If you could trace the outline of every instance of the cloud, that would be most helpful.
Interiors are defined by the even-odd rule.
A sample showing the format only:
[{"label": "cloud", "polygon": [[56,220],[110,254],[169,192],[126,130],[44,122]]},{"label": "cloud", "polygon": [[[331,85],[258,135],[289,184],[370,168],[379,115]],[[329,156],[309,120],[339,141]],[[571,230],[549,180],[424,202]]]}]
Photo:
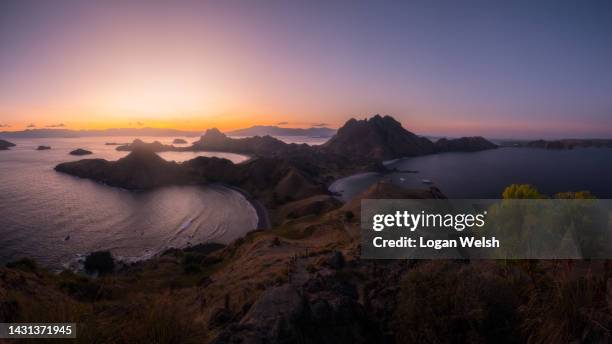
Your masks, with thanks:
[{"label": "cloud", "polygon": [[279,122],[275,125],[281,126],[279,125],[287,125],[290,123],[288,122],[284,121],[283,122]]},{"label": "cloud", "polygon": [[57,124],[49,125],[45,126],[48,128],[57,128],[64,127],[66,126],[62,123]]},{"label": "cloud", "polygon": [[34,128],[37,126],[33,123],[32,123],[28,125],[27,128]]},{"label": "cloud", "polygon": [[143,126],[144,124],[144,123],[139,121],[135,123],[137,124],[135,125],[139,126]]},{"label": "cloud", "polygon": [[314,127],[326,127],[330,124],[326,123],[312,123],[314,124],[310,124]]},{"label": "cloud", "polygon": [[7,128],[12,127],[10,125],[6,124],[0,124],[0,128]]}]

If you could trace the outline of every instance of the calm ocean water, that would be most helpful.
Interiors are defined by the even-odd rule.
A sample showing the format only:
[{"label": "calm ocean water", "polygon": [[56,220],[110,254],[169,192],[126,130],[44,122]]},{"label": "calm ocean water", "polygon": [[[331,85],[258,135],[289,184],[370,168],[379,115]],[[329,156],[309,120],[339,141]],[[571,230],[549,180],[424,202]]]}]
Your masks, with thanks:
[{"label": "calm ocean water", "polygon": [[[131,142],[133,138],[113,138],[11,139],[18,146],[6,151],[0,151],[0,263],[24,257],[30,257],[45,265],[55,268],[76,264],[83,255],[94,250],[109,249],[115,255],[126,260],[134,260],[149,257],[169,247],[179,247],[210,241],[226,243],[243,235],[257,226],[257,214],[250,204],[242,195],[226,188],[212,185],[205,187],[190,186],[180,187],[168,187],[146,192],[132,192],[55,172],[53,168],[57,163],[85,158],[100,158],[115,160],[128,153],[115,151],[116,146],[105,146],[104,142]],[[199,156],[218,156],[230,159],[236,163],[246,160],[245,156],[227,153],[189,152],[170,152],[159,154],[167,160],[183,161]],[[84,157],[72,157],[68,152],[77,148],[92,150],[94,154]],[[141,138],[148,142],[157,140],[170,144],[173,138]],[[50,145],[53,149],[45,151],[35,151],[37,145]],[[190,143],[194,138],[186,138]]]},{"label": "calm ocean water", "polygon": [[551,195],[558,192],[588,190],[600,198],[612,198],[612,149],[594,148],[567,150],[554,150],[519,148],[500,148],[500,149],[471,153],[448,153],[402,159],[388,163],[387,167],[405,171],[418,171],[418,173],[393,173],[385,175],[374,173],[365,173],[341,179],[332,184],[330,190],[340,193],[346,201],[364,190],[377,181],[383,179],[393,181],[398,187],[415,188],[427,187],[421,180],[429,179],[449,198],[500,198],[505,187],[514,183],[532,184],[545,194]]}]

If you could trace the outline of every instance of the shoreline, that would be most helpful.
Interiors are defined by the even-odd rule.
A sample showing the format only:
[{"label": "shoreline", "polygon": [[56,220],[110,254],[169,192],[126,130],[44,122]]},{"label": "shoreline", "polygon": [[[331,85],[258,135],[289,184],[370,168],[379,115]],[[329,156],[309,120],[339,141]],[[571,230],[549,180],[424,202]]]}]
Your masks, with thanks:
[{"label": "shoreline", "polygon": [[271,225],[268,212],[264,205],[246,191],[238,187],[231,185],[223,183],[216,183],[239,193],[252,205],[256,212],[258,218],[258,222],[255,230],[263,230],[270,229]]}]

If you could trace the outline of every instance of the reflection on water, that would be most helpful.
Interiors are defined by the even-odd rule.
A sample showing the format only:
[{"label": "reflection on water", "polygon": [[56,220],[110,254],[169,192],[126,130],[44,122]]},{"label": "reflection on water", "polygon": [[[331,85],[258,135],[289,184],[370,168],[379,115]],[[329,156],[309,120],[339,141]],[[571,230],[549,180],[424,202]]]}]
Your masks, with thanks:
[{"label": "reflection on water", "polygon": [[[128,259],[135,259],[150,256],[168,247],[180,247],[207,241],[228,242],[241,236],[257,226],[257,213],[244,197],[234,191],[218,186],[198,187],[194,186],[168,187],[146,192],[130,192],[55,172],[52,168],[58,163],[83,158],[68,155],[68,151],[78,148],[85,148],[95,153],[85,158],[101,158],[116,160],[128,153],[115,151],[116,146],[105,146],[104,142],[127,142],[132,140],[120,141],[116,138],[87,138],[83,139],[43,139],[13,140],[18,146],[8,151],[0,151],[0,263],[23,257],[31,257],[48,266],[58,267],[71,261],[80,255],[94,250],[109,249],[116,255]],[[223,153],[183,153],[172,152],[161,154],[164,158],[179,161],[188,160],[201,155],[225,157],[237,163],[248,159],[242,155]],[[35,151],[37,145],[50,145],[53,149],[46,151]],[[170,143],[173,138],[167,138],[164,143]]]},{"label": "reflection on water", "polygon": [[446,195],[451,198],[500,198],[505,187],[514,183],[525,183],[535,185],[541,192],[550,195],[558,192],[588,190],[600,198],[612,198],[612,184],[609,179],[612,174],[612,149],[596,148],[565,150],[554,150],[519,148],[500,148],[500,149],[471,153],[445,153],[412,158],[399,159],[387,164],[388,168],[403,171],[418,171],[418,173],[405,173],[397,172],[384,175],[375,173],[361,174],[341,179],[332,184],[330,190],[341,194],[342,200],[348,200],[366,189],[375,182],[382,179],[389,180],[399,187],[412,188],[428,188],[423,179],[431,180]]}]

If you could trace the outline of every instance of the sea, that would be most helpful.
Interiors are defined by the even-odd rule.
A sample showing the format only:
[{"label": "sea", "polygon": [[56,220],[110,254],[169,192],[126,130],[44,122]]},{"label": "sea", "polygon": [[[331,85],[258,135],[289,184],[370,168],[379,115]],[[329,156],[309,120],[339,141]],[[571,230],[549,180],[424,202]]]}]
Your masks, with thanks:
[{"label": "sea", "polygon": [[[133,141],[131,137],[95,137],[87,138],[10,139],[18,146],[0,152],[0,264],[26,257],[34,259],[40,264],[54,269],[77,268],[87,253],[99,250],[110,250],[116,258],[128,262],[148,258],[172,247],[182,247],[209,242],[228,243],[256,227],[258,220],[256,211],[241,194],[219,185],[165,187],[150,191],[129,191],[56,172],[54,168],[58,163],[86,158],[98,158],[116,160],[128,154],[117,150],[106,142],[124,143]],[[165,159],[180,162],[200,156],[215,156],[229,159],[235,163],[240,163],[250,158],[240,154],[212,152],[165,152],[159,154]],[[77,157],[68,154],[77,147],[93,151],[92,155]],[[175,138],[140,138],[147,142],[158,141],[168,144]],[[36,151],[39,145],[52,146],[50,150]],[[190,142],[195,138],[183,138]]]},{"label": "sea", "polygon": [[448,198],[491,199],[500,199],[505,187],[512,184],[531,184],[542,193],[551,196],[558,192],[575,191],[589,191],[600,199],[612,199],[612,148],[582,148],[570,150],[553,150],[530,148],[506,147],[486,151],[465,153],[446,153],[399,159],[385,162],[386,167],[393,172],[385,173],[361,173],[337,180],[330,186],[330,190],[338,195],[342,200],[347,201],[364,191],[378,181],[386,180],[401,188],[412,189],[426,188],[430,186],[438,187]]}]

